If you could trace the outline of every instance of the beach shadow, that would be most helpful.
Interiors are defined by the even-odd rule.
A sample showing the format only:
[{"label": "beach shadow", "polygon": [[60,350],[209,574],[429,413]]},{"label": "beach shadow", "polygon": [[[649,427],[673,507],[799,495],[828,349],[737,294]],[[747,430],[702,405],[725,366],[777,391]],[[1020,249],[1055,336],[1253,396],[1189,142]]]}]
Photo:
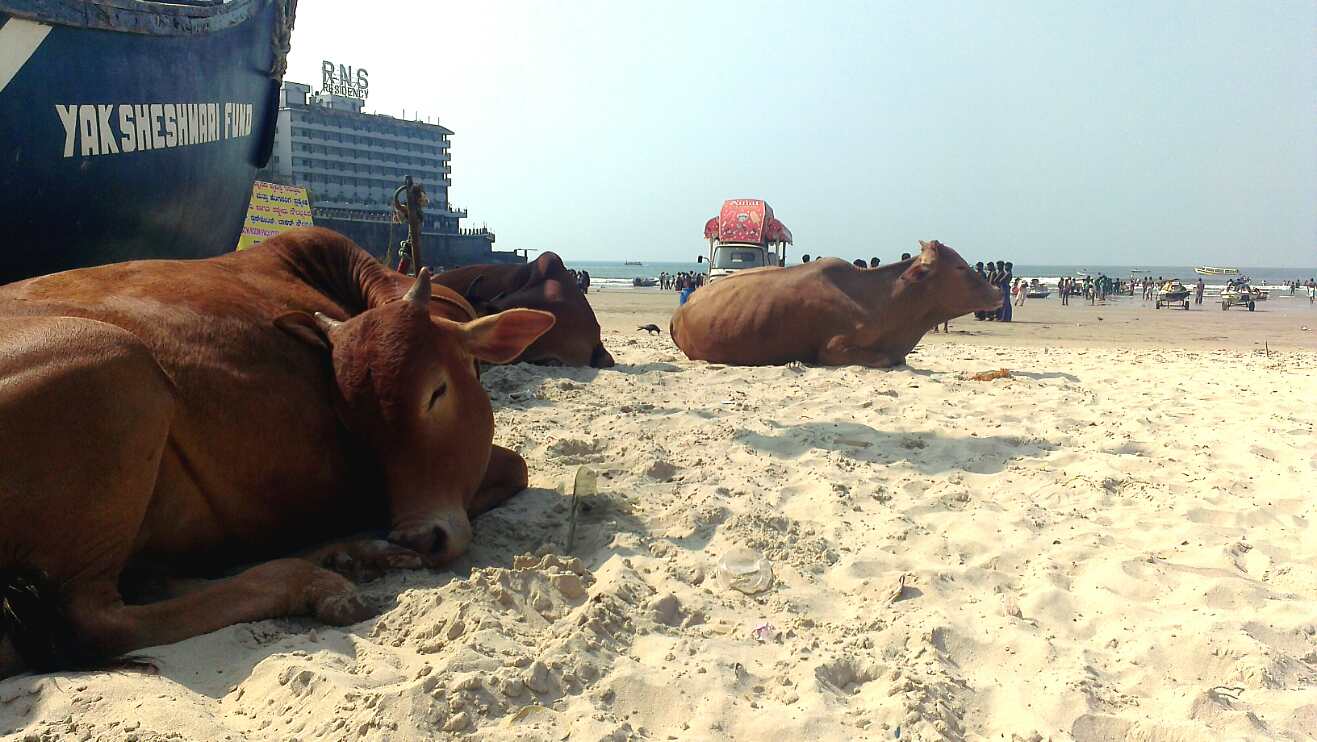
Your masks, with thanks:
[{"label": "beach shadow", "polygon": [[767,434],[742,430],[735,437],[736,442],[785,458],[798,458],[814,450],[835,451],[860,461],[884,465],[903,460],[924,474],[935,474],[956,470],[985,474],[1000,473],[1012,460],[1040,456],[1057,448],[1047,441],[1025,440],[1010,436],[947,437],[935,431],[899,432],[881,431],[863,424],[843,422],[815,422],[787,425],[769,422],[769,426],[780,432]]},{"label": "beach shadow", "polygon": [[1035,372],[1011,370],[1012,376],[1027,378],[1035,380],[1055,379],[1058,378],[1073,382],[1080,382],[1079,377],[1067,373],[1059,372]]},{"label": "beach shadow", "polygon": [[651,362],[653,363],[635,364],[616,364],[611,370],[630,375],[636,375],[654,372],[680,372],[684,370],[680,367],[670,363],[660,362]]},{"label": "beach shadow", "polygon": [[544,379],[569,379],[588,383],[596,378],[603,369],[599,368],[533,364],[521,364],[523,370],[529,371],[531,375]]}]

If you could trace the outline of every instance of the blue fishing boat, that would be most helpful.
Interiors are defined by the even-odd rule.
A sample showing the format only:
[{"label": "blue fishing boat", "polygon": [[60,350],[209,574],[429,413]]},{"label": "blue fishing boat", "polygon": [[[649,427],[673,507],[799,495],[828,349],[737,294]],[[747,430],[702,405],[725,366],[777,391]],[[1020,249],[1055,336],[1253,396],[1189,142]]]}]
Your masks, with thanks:
[{"label": "blue fishing boat", "polygon": [[281,83],[297,0],[0,0],[0,224],[4,229],[0,254],[0,283],[71,268],[142,258],[201,258],[236,248],[255,173],[271,156]]}]

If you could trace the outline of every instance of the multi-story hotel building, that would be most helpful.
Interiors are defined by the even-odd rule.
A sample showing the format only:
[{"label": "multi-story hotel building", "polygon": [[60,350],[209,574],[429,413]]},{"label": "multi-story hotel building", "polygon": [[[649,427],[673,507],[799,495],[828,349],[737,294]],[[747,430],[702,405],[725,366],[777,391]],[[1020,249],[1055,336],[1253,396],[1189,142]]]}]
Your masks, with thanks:
[{"label": "multi-story hotel building", "polygon": [[308,188],[315,222],[348,235],[372,253],[382,255],[406,236],[406,225],[392,224],[391,198],[408,174],[423,185],[430,199],[422,229],[424,261],[429,265],[446,267],[483,262],[519,262],[525,259],[512,253],[493,253],[494,233],[488,228],[464,229],[459,222],[469,213],[450,204],[448,197],[451,171],[449,145],[452,131],[440,125],[361,112],[365,101],[324,92],[312,94],[309,84],[283,82],[272,159],[260,178]]}]

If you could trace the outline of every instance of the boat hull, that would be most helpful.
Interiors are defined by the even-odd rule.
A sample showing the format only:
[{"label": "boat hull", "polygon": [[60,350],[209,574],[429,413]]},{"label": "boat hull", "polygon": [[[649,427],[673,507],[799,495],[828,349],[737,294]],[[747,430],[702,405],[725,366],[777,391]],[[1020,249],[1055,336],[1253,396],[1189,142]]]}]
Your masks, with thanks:
[{"label": "boat hull", "polygon": [[66,269],[134,259],[208,257],[236,248],[256,170],[265,164],[272,146],[282,62],[272,39],[290,20],[284,0],[241,0],[199,11],[204,18],[169,19],[171,29],[150,31],[156,11],[149,3],[116,2],[114,6],[56,1],[38,5],[71,11],[80,5],[92,8],[81,21],[43,10],[24,13],[23,1],[0,0],[0,43],[19,44],[20,54],[8,79],[0,67],[0,203],[7,244],[0,252],[0,283]]}]

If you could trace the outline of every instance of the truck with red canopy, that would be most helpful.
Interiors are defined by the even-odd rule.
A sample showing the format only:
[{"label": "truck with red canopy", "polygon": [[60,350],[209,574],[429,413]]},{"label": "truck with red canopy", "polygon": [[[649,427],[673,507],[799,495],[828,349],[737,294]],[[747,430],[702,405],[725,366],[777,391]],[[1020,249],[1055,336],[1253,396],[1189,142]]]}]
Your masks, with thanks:
[{"label": "truck with red canopy", "polygon": [[729,199],[724,202],[719,215],[707,221],[703,234],[709,242],[709,255],[697,258],[701,262],[709,260],[709,282],[743,269],[785,265],[786,246],[792,242],[791,231],[774,216],[771,206],[761,199]]}]

